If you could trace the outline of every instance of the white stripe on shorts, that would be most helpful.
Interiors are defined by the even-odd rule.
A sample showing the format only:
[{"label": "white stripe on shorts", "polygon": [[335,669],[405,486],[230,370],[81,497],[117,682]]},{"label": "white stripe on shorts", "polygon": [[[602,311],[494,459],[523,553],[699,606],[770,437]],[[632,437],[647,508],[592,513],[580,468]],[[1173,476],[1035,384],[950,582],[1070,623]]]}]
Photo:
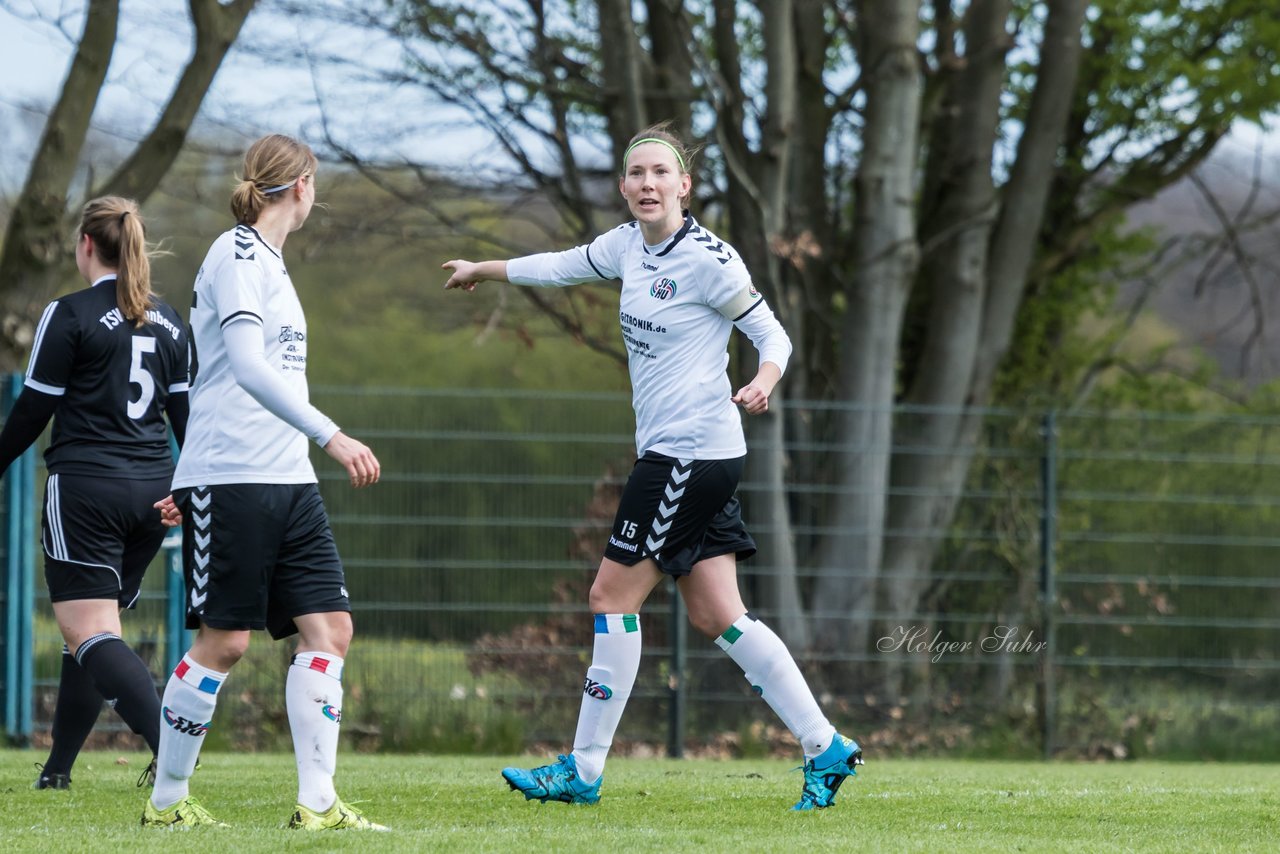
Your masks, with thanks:
[{"label": "white stripe on shorts", "polygon": [[67,551],[60,512],[59,474],[49,476],[46,499],[46,514],[51,544],[47,549],[55,559],[67,560]]},{"label": "white stripe on shorts", "polygon": [[53,559],[85,566],[107,569],[116,575],[118,583],[122,584],[121,570],[108,564],[70,559],[61,512],[60,476],[55,474],[49,476],[46,494],[46,511],[48,542],[43,543],[46,554]]}]

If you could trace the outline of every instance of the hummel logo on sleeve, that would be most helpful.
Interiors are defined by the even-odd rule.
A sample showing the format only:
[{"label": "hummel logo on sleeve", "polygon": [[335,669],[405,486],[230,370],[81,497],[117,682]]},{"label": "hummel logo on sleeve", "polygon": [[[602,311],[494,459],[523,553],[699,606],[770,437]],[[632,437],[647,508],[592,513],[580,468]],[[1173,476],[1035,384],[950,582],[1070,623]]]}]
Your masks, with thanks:
[{"label": "hummel logo on sleeve", "polygon": [[234,238],[235,246],[235,256],[237,260],[255,260],[254,243],[252,233],[241,227],[237,227]]}]

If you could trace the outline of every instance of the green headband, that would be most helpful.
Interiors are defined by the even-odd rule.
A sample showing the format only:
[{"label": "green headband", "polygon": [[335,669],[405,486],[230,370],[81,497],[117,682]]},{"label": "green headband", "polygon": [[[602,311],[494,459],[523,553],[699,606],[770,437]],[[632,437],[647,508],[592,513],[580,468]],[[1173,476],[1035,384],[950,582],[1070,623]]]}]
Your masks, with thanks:
[{"label": "green headband", "polygon": [[624,172],[625,170],[627,161],[632,150],[639,145],[647,143],[656,143],[666,147],[674,154],[679,164],[682,171],[688,172],[683,158],[679,151],[670,143],[662,139],[649,137],[637,140],[629,146],[624,155]]}]

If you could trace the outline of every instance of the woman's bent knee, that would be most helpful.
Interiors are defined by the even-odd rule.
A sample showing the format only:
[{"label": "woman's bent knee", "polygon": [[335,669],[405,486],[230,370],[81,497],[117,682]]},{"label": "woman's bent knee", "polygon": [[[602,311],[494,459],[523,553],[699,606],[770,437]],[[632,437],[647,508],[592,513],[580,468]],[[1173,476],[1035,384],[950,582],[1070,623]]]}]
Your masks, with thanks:
[{"label": "woman's bent knee", "polygon": [[250,631],[240,631],[210,630],[204,627],[200,632],[189,653],[194,660],[201,665],[220,672],[229,671],[247,652],[250,641]]},{"label": "woman's bent knee", "polygon": [[732,620],[724,620],[720,615],[694,612],[690,610],[689,615],[690,623],[694,629],[709,639],[713,639],[721,635],[728,626],[732,624]]},{"label": "woman's bent knee", "polygon": [[345,659],[353,636],[353,623],[348,612],[332,612],[323,614],[313,614],[296,617],[294,621],[299,633],[298,644],[298,651],[307,651],[326,652]]}]

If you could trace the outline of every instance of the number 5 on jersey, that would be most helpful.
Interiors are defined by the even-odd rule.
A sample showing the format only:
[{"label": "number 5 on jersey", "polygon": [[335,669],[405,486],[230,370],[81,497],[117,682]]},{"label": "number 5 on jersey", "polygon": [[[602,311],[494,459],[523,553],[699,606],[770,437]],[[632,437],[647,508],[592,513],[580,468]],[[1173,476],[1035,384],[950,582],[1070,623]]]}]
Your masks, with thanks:
[{"label": "number 5 on jersey", "polygon": [[147,411],[155,393],[155,385],[153,376],[143,365],[142,359],[143,353],[156,353],[156,338],[148,336],[132,336],[132,357],[129,375],[129,383],[139,386],[141,392],[138,401],[127,401],[127,413],[130,418],[136,420],[141,418]]}]

